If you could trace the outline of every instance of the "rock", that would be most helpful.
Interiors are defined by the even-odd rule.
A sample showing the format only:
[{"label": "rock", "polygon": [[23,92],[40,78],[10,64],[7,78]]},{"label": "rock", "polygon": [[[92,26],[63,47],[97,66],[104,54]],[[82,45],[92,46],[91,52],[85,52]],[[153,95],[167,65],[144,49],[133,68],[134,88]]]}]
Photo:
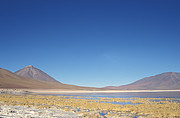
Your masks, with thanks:
[{"label": "rock", "polygon": [[19,89],[0,89],[0,94],[27,94],[31,92],[25,90]]}]

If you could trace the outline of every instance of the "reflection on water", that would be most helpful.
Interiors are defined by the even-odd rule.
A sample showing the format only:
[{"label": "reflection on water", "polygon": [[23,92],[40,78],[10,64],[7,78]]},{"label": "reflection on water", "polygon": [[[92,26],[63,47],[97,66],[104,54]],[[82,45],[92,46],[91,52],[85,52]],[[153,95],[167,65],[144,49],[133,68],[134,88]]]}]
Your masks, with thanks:
[{"label": "reflection on water", "polygon": [[[98,103],[105,103],[118,104],[124,105],[129,104],[134,105],[136,105],[130,102],[105,102],[103,101]],[[143,104],[141,103],[135,103],[138,104]]]}]

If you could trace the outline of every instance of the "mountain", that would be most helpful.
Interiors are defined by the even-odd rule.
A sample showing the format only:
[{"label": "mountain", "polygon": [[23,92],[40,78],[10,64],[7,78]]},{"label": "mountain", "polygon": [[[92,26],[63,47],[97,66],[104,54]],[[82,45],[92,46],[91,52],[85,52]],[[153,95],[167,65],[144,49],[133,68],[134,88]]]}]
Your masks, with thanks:
[{"label": "mountain", "polygon": [[160,74],[153,76],[144,78],[137,81],[133,83],[127,85],[119,86],[112,86],[104,87],[104,89],[114,89],[131,90],[165,90],[172,89],[170,90],[175,89],[180,89],[180,73],[172,72],[168,72]]},{"label": "mountain", "polygon": [[47,81],[39,80],[34,79],[21,76],[15,74],[7,70],[0,68],[0,88],[12,88],[29,89],[62,89],[79,90],[95,90],[98,88],[88,87],[84,87],[72,85],[59,83],[57,82],[51,82]]},{"label": "mountain", "polygon": [[0,88],[53,88],[50,85],[52,84],[44,81],[42,81],[33,79],[20,76],[17,75],[7,70],[1,68],[0,71]]},{"label": "mountain", "polygon": [[56,82],[60,83],[60,82],[56,80],[44,72],[36,68],[31,65],[28,65],[22,69],[19,70],[15,72],[15,74],[25,77],[34,79],[39,80],[51,82]]}]

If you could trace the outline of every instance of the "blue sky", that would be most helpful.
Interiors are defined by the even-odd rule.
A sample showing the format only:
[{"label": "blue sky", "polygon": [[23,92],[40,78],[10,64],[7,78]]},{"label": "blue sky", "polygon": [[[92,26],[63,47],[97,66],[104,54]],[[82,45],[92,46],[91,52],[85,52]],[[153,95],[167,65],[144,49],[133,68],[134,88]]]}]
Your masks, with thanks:
[{"label": "blue sky", "polygon": [[180,72],[180,6],[180,0],[0,0],[0,7],[0,67],[14,72],[22,68],[27,65],[32,65],[42,70],[61,82],[68,84],[99,87],[113,85],[117,86],[131,83],[144,77],[150,76],[166,72]]}]

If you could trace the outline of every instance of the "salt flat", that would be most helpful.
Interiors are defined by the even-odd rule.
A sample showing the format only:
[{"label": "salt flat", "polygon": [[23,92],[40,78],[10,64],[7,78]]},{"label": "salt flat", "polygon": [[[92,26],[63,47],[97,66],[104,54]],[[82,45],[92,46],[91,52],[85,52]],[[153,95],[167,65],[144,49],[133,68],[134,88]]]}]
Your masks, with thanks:
[{"label": "salt flat", "polygon": [[47,92],[47,94],[51,93],[55,94],[64,93],[119,93],[134,92],[175,92],[180,91],[180,90],[103,90],[99,91],[95,90],[94,91],[86,90],[69,90],[55,89],[27,89],[29,90],[25,90],[27,91],[35,93],[42,93],[46,94]]},{"label": "salt flat", "polygon": [[76,114],[76,113],[68,111],[69,112],[65,111],[64,111],[60,109],[54,108],[44,108],[38,109],[34,107],[20,106],[13,106],[1,105],[0,108],[0,118],[77,118],[81,117]]}]

